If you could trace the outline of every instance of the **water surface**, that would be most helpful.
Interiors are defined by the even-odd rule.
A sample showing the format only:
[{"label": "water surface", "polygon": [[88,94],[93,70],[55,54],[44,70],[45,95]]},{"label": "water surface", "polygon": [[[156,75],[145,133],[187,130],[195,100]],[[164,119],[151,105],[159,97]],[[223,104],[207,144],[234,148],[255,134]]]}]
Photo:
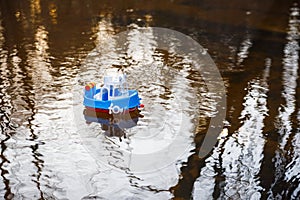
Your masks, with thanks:
[{"label": "water surface", "polygon": [[[0,168],[1,173],[0,190],[1,198],[30,199],[172,199],[298,199],[300,194],[299,179],[300,146],[299,67],[299,48],[300,6],[298,1],[233,1],[225,4],[220,0],[208,1],[102,1],[90,0],[83,3],[79,1],[2,1],[0,3],[0,106],[1,145]],[[128,74],[130,86],[138,89],[146,107],[126,128],[108,128],[98,123],[86,123],[81,100],[82,89],[89,80],[101,81],[105,68],[121,68]],[[150,27],[163,27],[179,31],[191,37],[202,45],[212,57],[221,72],[227,92],[226,122],[214,149],[203,160],[198,157],[199,150],[207,132],[210,119],[218,115],[216,111],[217,94],[210,94],[201,76],[193,67],[193,59],[177,54],[176,49],[180,42],[170,44],[168,51],[158,49],[157,38]],[[133,155],[143,156],[155,152],[172,143],[170,152],[179,151],[175,160],[170,154],[163,154],[155,160],[146,158],[147,174],[133,170],[137,160]],[[126,49],[118,50],[118,44],[113,36],[122,31],[128,31]],[[145,30],[142,35],[138,30]]]}]

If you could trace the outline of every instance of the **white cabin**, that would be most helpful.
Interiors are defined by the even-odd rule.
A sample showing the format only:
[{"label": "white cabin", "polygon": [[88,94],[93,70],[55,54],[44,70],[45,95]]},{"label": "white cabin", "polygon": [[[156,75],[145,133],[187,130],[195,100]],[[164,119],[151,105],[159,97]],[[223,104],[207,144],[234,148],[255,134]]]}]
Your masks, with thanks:
[{"label": "white cabin", "polygon": [[94,98],[104,101],[127,97],[129,95],[128,91],[128,87],[126,81],[126,74],[123,74],[122,72],[115,70],[109,70],[105,72],[104,79],[104,85],[100,88],[100,92],[95,95]]}]

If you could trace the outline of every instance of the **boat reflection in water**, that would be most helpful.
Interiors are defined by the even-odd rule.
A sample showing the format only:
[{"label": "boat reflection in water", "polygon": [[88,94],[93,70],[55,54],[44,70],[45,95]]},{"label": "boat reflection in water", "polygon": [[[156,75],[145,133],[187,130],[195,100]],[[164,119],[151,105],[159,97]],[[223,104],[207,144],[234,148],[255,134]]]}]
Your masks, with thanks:
[{"label": "boat reflection in water", "polygon": [[101,125],[101,129],[106,132],[104,132],[105,135],[109,137],[119,137],[120,141],[122,141],[122,137],[126,138],[126,129],[129,129],[137,125],[139,118],[140,117],[144,117],[140,114],[140,110],[134,110],[134,111],[121,114],[112,114],[100,112],[96,112],[92,110],[86,109],[85,109],[83,113],[87,124],[96,123],[102,124]]}]

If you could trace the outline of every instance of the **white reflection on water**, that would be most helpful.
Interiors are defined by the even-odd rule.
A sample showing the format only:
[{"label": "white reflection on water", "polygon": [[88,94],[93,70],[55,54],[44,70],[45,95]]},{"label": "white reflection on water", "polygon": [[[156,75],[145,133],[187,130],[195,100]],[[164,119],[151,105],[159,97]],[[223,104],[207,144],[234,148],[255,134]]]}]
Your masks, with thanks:
[{"label": "white reflection on water", "polygon": [[[16,110],[13,115],[15,121],[21,125],[24,123],[29,123],[28,119],[33,118],[32,115],[38,115],[38,117],[33,120],[30,120],[30,123],[35,123],[40,124],[36,121],[44,118],[42,117],[48,118],[47,113],[42,113],[38,111],[45,109],[45,112],[52,112],[44,108],[47,107],[47,102],[52,99],[52,100],[57,97],[52,94],[47,93],[44,91],[49,91],[49,89],[53,80],[52,76],[50,73],[51,64],[50,66],[50,56],[47,52],[49,48],[48,43],[48,32],[43,25],[36,27],[33,47],[28,45],[26,51],[27,55],[26,60],[21,60],[21,58],[17,58],[13,57],[13,63],[14,65],[13,69],[14,79],[14,87],[15,93],[19,94],[14,101],[14,106]],[[25,83],[20,81],[29,76],[31,80]],[[19,67],[25,63],[29,65],[25,70]],[[28,93],[27,98],[20,98]],[[36,110],[31,110],[34,106]],[[57,106],[59,107],[59,102],[57,102]]]},{"label": "white reflection on water", "polygon": [[278,118],[276,126],[277,126],[279,137],[279,149],[275,152],[274,163],[276,169],[275,172],[275,179],[271,186],[269,193],[269,198],[281,197],[281,194],[274,194],[273,189],[284,174],[285,157],[287,152],[285,148],[292,132],[292,123],[291,119],[292,115],[295,111],[296,107],[295,103],[296,99],[295,97],[296,93],[298,73],[299,49],[299,41],[300,27],[299,12],[299,8],[295,6],[290,9],[289,29],[287,35],[287,43],[284,48],[283,71],[283,89],[282,96],[285,101],[285,105],[281,106],[279,110]]},{"label": "white reflection on water", "polygon": [[226,142],[224,146],[224,151],[222,155],[222,166],[224,170],[225,180],[224,194],[221,195],[221,199],[223,197],[242,198],[240,199],[250,198],[259,199],[262,189],[259,185],[259,181],[256,176],[259,172],[263,155],[265,140],[263,136],[264,118],[268,115],[267,100],[268,85],[267,82],[271,63],[269,59],[266,62],[266,68],[261,80],[254,80],[249,83],[248,93],[245,98],[244,109],[241,114],[240,118],[243,124]]},{"label": "white reflection on water", "polygon": [[278,120],[278,125],[279,133],[282,138],[280,144],[280,149],[283,150],[285,146],[290,135],[292,129],[292,125],[290,119],[295,110],[295,97],[297,85],[298,72],[299,48],[299,33],[300,35],[299,26],[299,8],[291,8],[291,18],[289,22],[289,29],[287,38],[288,42],[284,48],[284,52],[283,67],[284,65],[283,74],[283,90],[282,95],[285,100],[285,105],[281,107],[279,111]]},{"label": "white reflection on water", "polygon": [[7,65],[11,64],[10,69],[3,65],[0,69],[9,72],[2,75],[10,84],[9,77],[13,77],[12,85],[5,86],[13,92],[5,92],[5,94],[14,94],[11,103],[14,109],[12,116],[12,120],[18,123],[19,127],[11,134],[7,135],[5,143],[6,148],[4,154],[9,160],[3,163],[2,171],[7,170],[8,174],[4,176],[8,182],[9,186],[0,192],[6,192],[11,191],[16,199],[24,199],[53,198],[57,199],[66,197],[72,199],[80,197],[82,193],[87,193],[86,189],[81,187],[82,183],[80,177],[82,173],[77,174],[82,168],[78,166],[79,160],[85,163],[89,163],[92,160],[79,143],[79,139],[74,134],[74,123],[72,119],[73,112],[72,105],[72,94],[69,87],[65,85],[67,77],[52,77],[51,72],[50,56],[48,52],[49,46],[48,39],[48,32],[44,26],[40,25],[34,30],[33,42],[23,44],[27,55],[19,58],[21,48],[19,47],[11,51],[8,60],[4,63]]},{"label": "white reflection on water", "polygon": [[227,44],[230,52],[230,56],[227,58],[232,61],[231,62],[230,66],[232,69],[230,70],[238,70],[237,66],[238,67],[242,67],[245,60],[249,56],[250,50],[253,44],[251,36],[251,34],[247,31],[244,36],[243,40],[239,45],[239,47],[232,45],[229,44],[229,41],[225,41],[225,44]]},{"label": "white reflection on water", "polygon": [[128,32],[128,44],[127,49],[128,47],[127,53],[128,59],[129,57],[133,65],[135,63],[140,63],[145,65],[153,63],[154,61],[153,55],[155,54],[155,47],[157,46],[153,33],[152,29],[148,28],[143,32],[143,34],[139,34],[141,33],[138,29],[139,27],[135,25],[131,25],[131,29],[133,29]]},{"label": "white reflection on water", "polygon": [[208,199],[213,199],[213,194],[215,186],[215,178],[214,178],[217,174],[214,168],[216,167],[220,168],[219,156],[220,156],[223,144],[227,135],[228,135],[228,129],[224,128],[221,133],[220,136],[219,141],[216,147],[215,147],[211,156],[205,160],[205,166],[201,169],[199,178],[195,181],[193,188],[193,193],[192,195],[195,200],[201,199],[205,199],[210,200]]},{"label": "white reflection on water", "polygon": [[[297,184],[300,180],[300,137],[300,111],[299,109],[297,117],[298,123],[298,127],[295,135],[292,142],[293,146],[293,154],[291,162],[286,166],[285,179],[286,181],[291,182]],[[297,199],[297,195],[299,195],[300,191],[300,185],[298,184],[298,185],[294,191],[293,192],[290,198],[293,199]]]},{"label": "white reflection on water", "polygon": [[107,68],[114,64],[117,65],[119,64],[118,60],[120,55],[119,56],[116,52],[116,41],[113,39],[114,29],[112,26],[111,20],[111,15],[106,15],[108,16],[103,17],[103,19],[97,23],[96,27],[94,27],[92,31],[93,31],[96,37],[94,41],[95,44],[98,49],[98,54],[100,54],[100,56],[98,55],[94,55],[99,57],[94,59],[95,63],[90,63],[91,65],[95,64],[96,65],[91,68],[94,69],[94,73],[98,74],[100,77],[103,75],[103,71],[97,71],[97,66],[104,66],[102,67]]},{"label": "white reflection on water", "polygon": [[[7,51],[3,49],[4,47],[5,39],[3,35],[3,31],[2,20],[0,20],[0,74],[2,81],[1,79],[0,90],[0,99],[1,109],[4,113],[1,112],[0,115],[1,118],[0,131],[1,149],[6,147],[4,141],[8,139],[8,138],[5,134],[5,130],[7,126],[6,123],[7,123],[9,119],[8,119],[4,116],[5,110],[10,110],[11,106],[10,99],[10,97],[7,97],[6,87],[10,86],[9,85],[9,81],[6,77],[7,66]],[[1,198],[4,198],[6,192],[7,187],[8,186],[4,184],[9,180],[5,177],[5,173],[2,173],[1,175],[0,190],[0,194]],[[1,154],[0,167],[1,171],[6,170],[6,166],[9,161],[5,154],[4,154],[2,149]],[[1,12],[0,15],[1,17]]]},{"label": "white reflection on water", "polygon": [[228,198],[243,199],[253,198],[258,199],[262,190],[256,176],[259,172],[261,163],[263,156],[263,151],[265,140],[262,133],[264,125],[264,119],[268,111],[267,106],[267,98],[268,86],[267,81],[271,63],[269,59],[266,60],[266,67],[262,79],[253,80],[249,82],[248,93],[245,97],[244,108],[241,114],[240,118],[243,124],[240,128],[227,139],[226,138],[228,130],[224,127],[218,144],[213,151],[212,155],[206,159],[206,165],[201,170],[200,177],[195,181],[193,195],[194,199],[211,199],[215,188],[215,177],[217,173],[214,168],[223,168],[225,179],[224,188],[221,192],[220,199]]},{"label": "white reflection on water", "polygon": [[[12,102],[14,109],[12,119],[20,125],[15,134],[12,135],[6,142],[7,148],[6,153],[11,159],[8,165],[8,169],[9,173],[8,177],[10,181],[10,189],[15,198],[25,198],[30,199],[42,196],[41,191],[42,178],[41,171],[43,164],[39,147],[42,143],[39,137],[40,131],[44,129],[45,120],[49,115],[42,116],[42,112],[43,108],[39,107],[44,104],[42,91],[51,79],[49,72],[49,60],[47,52],[48,46],[47,37],[48,33],[43,26],[39,26],[36,30],[33,46],[27,46],[27,61],[23,60],[16,55],[20,54],[16,48],[10,56],[13,67],[11,71],[13,75],[13,84],[11,88],[14,92],[15,97]],[[30,66],[26,72],[21,67],[26,61]],[[31,81],[21,81],[25,78],[31,77]]]},{"label": "white reflection on water", "polygon": [[47,51],[48,51],[49,48],[48,43],[48,33],[44,26],[40,26],[36,29],[35,38],[35,43],[34,45],[35,49],[32,55],[29,51],[29,55],[31,59],[29,59],[29,65],[31,65],[33,69],[32,72],[33,82],[34,80],[35,85],[37,85],[41,87],[43,86],[42,84],[48,83],[52,81],[52,77],[49,72],[50,62],[50,57]]},{"label": "white reflection on water", "polygon": [[252,42],[250,38],[250,34],[248,33],[246,33],[246,37],[243,42],[242,42],[238,53],[237,54],[237,63],[236,63],[238,66],[242,64],[244,60],[248,57],[249,51],[252,46]]}]

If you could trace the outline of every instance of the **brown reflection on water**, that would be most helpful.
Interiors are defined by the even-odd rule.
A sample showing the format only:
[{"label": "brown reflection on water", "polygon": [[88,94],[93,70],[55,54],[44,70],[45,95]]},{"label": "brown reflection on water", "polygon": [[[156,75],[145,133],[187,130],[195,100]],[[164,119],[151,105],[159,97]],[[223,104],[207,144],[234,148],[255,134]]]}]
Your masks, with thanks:
[{"label": "brown reflection on water", "polygon": [[[1,173],[0,194],[2,198],[13,198],[42,199],[57,198],[110,197],[109,194],[120,195],[125,198],[178,198],[189,199],[192,195],[195,199],[208,198],[217,199],[258,197],[265,198],[284,198],[297,199],[299,195],[299,77],[299,5],[293,1],[241,1],[235,0],[225,3],[221,0],[205,1],[186,0],[168,1],[108,1],[87,0],[83,3],[77,0],[71,1],[42,1],[38,0],[24,1],[4,1],[0,2],[0,98],[1,154],[0,169]],[[96,46],[102,46],[105,51],[100,60],[103,65],[110,64],[123,65],[130,69],[138,66],[139,59],[161,59],[181,73],[176,79],[178,86],[192,87],[205,96],[205,90],[197,73],[190,70],[182,70],[185,63],[176,57],[174,52],[161,52],[145,48],[137,54],[136,46],[129,46],[126,55],[120,55],[114,51],[115,45],[112,40],[105,40],[123,30],[131,29],[128,41],[135,41],[138,37],[134,29],[145,26],[161,26],[177,30],[189,35],[205,47],[212,56],[222,73],[227,90],[228,102],[227,111],[227,125],[222,132],[224,135],[209,156],[201,161],[197,156],[199,148],[205,135],[212,110],[203,103],[197,131],[193,140],[195,149],[171,170],[163,170],[151,178],[150,176],[142,180],[134,174],[121,174],[99,166],[83,147],[74,127],[72,104],[72,89],[75,77],[81,72],[80,67],[87,54]],[[161,71],[157,68],[150,72],[160,79],[161,83],[152,87],[145,86],[142,90],[150,96],[155,88],[159,88],[166,93],[161,97],[169,97],[172,76],[160,77]],[[149,31],[149,41],[154,40]],[[116,58],[117,62],[111,63]]]}]

